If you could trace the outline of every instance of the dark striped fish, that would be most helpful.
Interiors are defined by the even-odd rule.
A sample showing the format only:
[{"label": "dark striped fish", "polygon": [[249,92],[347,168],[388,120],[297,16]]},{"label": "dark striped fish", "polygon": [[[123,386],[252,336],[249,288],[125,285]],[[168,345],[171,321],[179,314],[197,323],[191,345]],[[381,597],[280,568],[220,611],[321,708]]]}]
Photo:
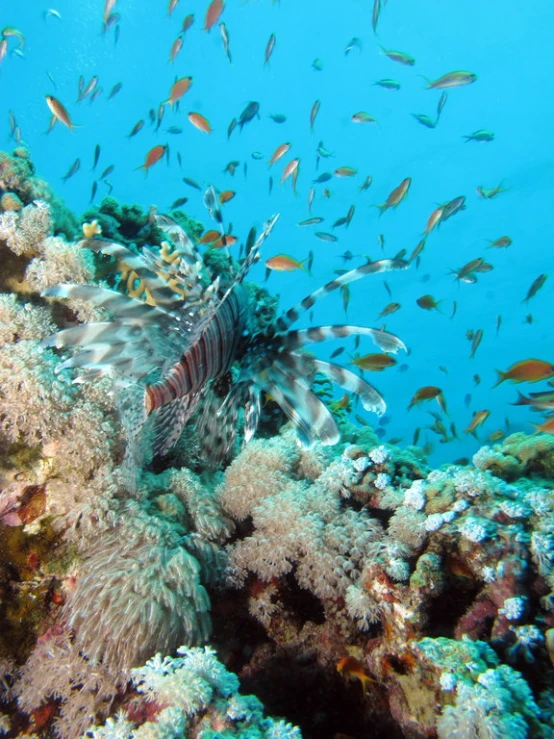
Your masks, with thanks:
[{"label": "dark striped fish", "polygon": [[[382,330],[352,325],[331,325],[291,331],[292,324],[322,298],[367,275],[407,268],[408,263],[401,260],[383,260],[369,263],[345,273],[324,285],[285,313],[268,328],[258,326],[255,293],[242,286],[250,266],[259,259],[260,248],[273,229],[278,216],[269,219],[258,238],[253,228],[247,238],[244,259],[237,273],[226,280],[222,274],[207,284],[204,278],[207,269],[198,250],[180,226],[168,216],[152,213],[150,220],[165,232],[172,245],[165,244],[159,251],[145,247],[139,255],[117,243],[100,239],[83,240],[82,246],[112,257],[124,273],[133,275],[133,297],[98,285],[62,285],[46,289],[45,295],[58,298],[79,298],[104,309],[111,319],[76,326],[59,331],[42,344],[60,349],[75,348],[75,352],[60,367],[75,369],[82,382],[110,374],[121,393],[122,420],[131,446],[146,423],[154,429],[153,452],[164,455],[177,441],[193,413],[197,413],[196,427],[207,459],[215,467],[228,458],[234,444],[238,420],[242,416],[244,443],[253,437],[258,424],[262,391],[272,396],[293,423],[303,444],[335,444],[341,436],[330,410],[311,389],[318,373],[360,398],[365,409],[383,415],[386,405],[380,393],[354,372],[332,362],[321,360],[300,350],[310,344],[352,336],[368,336],[382,351],[395,353],[407,349],[399,338]],[[224,234],[225,229],[213,188],[209,188],[203,199]]]}]

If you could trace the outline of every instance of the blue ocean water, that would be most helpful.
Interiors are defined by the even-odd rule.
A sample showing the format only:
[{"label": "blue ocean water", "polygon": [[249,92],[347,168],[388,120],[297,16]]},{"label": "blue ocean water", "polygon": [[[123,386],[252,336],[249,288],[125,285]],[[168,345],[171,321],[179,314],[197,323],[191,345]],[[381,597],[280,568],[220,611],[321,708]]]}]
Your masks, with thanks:
[{"label": "blue ocean water", "polygon": [[[433,432],[423,429],[419,443],[434,442],[433,464],[472,454],[481,443],[463,432],[474,411],[492,411],[480,434],[481,441],[497,429],[531,431],[537,415],[511,405],[517,392],[506,383],[492,391],[498,370],[529,357],[550,360],[552,275],[529,304],[521,303],[536,276],[550,272],[552,175],[550,90],[554,61],[549,34],[554,22],[554,8],[543,2],[539,8],[509,0],[445,5],[434,0],[391,0],[383,7],[376,35],[371,28],[371,3],[358,1],[228,0],[221,17],[229,32],[232,64],[226,58],[217,24],[208,34],[203,28],[208,2],[180,2],[169,18],[166,2],[118,0],[113,11],[121,14],[117,45],[113,28],[102,34],[103,0],[76,3],[66,0],[53,6],[62,17],[43,16],[46,6],[19,3],[5,9],[3,20],[25,34],[23,57],[13,53],[18,44],[12,40],[0,70],[5,148],[9,147],[8,109],[13,111],[40,176],[49,181],[77,214],[88,208],[94,175],[91,170],[95,144],[102,146],[96,175],[113,163],[113,195],[120,201],[167,210],[175,199],[188,195],[187,211],[210,227],[200,193],[182,182],[183,176],[238,193],[223,211],[239,238],[277,212],[282,216],[264,248],[264,259],[282,252],[303,260],[313,251],[313,272],[273,273],[267,283],[285,309],[334,276],[346,251],[376,259],[414,250],[436,205],[465,194],[467,208],[429,235],[419,268],[386,275],[392,298],[378,276],[353,284],[347,318],[337,293],[315,308],[314,324],[346,322],[385,328],[401,337],[410,349],[408,357],[399,356],[397,367],[365,375],[384,395],[388,403],[386,437],[411,442],[415,428],[434,423],[428,411],[440,411],[435,402],[407,411],[410,399],[422,385],[440,386],[461,439],[441,446]],[[424,78],[435,79],[452,70],[467,70],[479,75],[474,85],[451,89],[437,128],[424,128],[411,114],[435,116],[441,90],[426,90]],[[177,110],[167,107],[159,132],[148,123],[148,111],[167,98],[174,78],[191,75],[194,83]],[[358,175],[318,185],[311,214],[326,218],[320,226],[300,228],[295,224],[308,217],[308,194],[314,177],[341,166],[355,167]],[[483,255],[495,267],[472,284],[456,283],[449,271]],[[59,124],[46,136],[50,115],[44,97],[49,93],[63,102],[78,127],[72,132]],[[380,216],[376,208],[405,177],[413,178],[409,194],[401,204]],[[103,93],[93,102],[76,103],[79,76],[98,76]],[[260,117],[227,137],[228,124],[252,99],[260,103]],[[357,208],[350,228],[336,228],[337,243],[318,241],[313,231],[326,230],[353,205]],[[145,175],[136,169],[155,144],[170,144],[169,165],[161,161]],[[168,62],[170,49],[188,13],[197,15],[174,64]],[[289,181],[278,183],[285,163],[297,156],[301,158],[296,196]],[[210,121],[214,133],[206,135],[189,124],[187,112],[199,112]],[[414,66],[397,64],[382,53],[380,46],[414,56]],[[428,293],[439,299],[442,313],[419,309],[415,300]],[[267,162],[277,145],[291,142],[289,155],[269,170]],[[465,142],[463,137],[481,129],[493,131],[496,139],[488,143]],[[466,331],[479,329],[485,334],[473,360]],[[502,182],[506,190],[493,200],[480,199],[476,187],[494,188]],[[507,234],[514,242],[508,249],[486,249],[487,243]],[[383,77],[399,81],[401,89],[393,93],[372,84]],[[353,124],[351,116],[361,110],[369,112],[379,124]],[[403,308],[382,320],[377,314],[393,299]],[[316,148],[321,140],[334,157],[316,164]],[[65,184],[61,180],[77,157],[82,161],[80,171]],[[264,65],[264,52],[271,33],[277,40],[269,63]],[[234,178],[222,172],[230,160],[241,161]],[[310,111],[315,100],[322,104],[312,133]],[[132,140],[126,137],[140,118],[147,123]],[[252,280],[264,280],[263,262],[252,271]],[[123,89],[109,102],[107,93],[120,81]],[[360,47],[344,54],[352,37],[360,38]],[[374,178],[368,192],[358,189],[368,174]],[[358,350],[363,354],[377,350],[365,339]],[[326,358],[339,344],[329,343],[319,351]],[[287,122],[277,125],[268,115],[284,113]],[[99,182],[96,204],[107,193],[106,186]],[[166,132],[171,125],[183,127],[182,135]],[[320,72],[312,66],[317,57],[323,63]],[[265,157],[257,162],[250,154],[260,151]],[[362,257],[347,265],[364,264]],[[503,319],[497,335],[497,316]]]}]

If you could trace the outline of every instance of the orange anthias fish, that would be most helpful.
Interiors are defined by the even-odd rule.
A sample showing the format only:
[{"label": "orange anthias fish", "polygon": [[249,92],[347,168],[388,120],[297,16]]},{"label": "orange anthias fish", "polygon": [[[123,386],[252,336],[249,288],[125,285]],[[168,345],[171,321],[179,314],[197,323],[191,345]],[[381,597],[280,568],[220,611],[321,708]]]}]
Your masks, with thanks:
[{"label": "orange anthias fish", "polygon": [[223,236],[219,236],[221,237],[209,245],[211,248],[218,249],[224,248],[232,246],[236,243],[238,239],[236,236],[230,234],[226,234]]},{"label": "orange anthias fish", "polygon": [[474,412],[472,419],[468,427],[464,429],[464,433],[471,433],[475,436],[475,431],[485,422],[490,415],[490,410],[483,410]]},{"label": "orange anthias fish", "polygon": [[224,8],[224,4],[223,0],[212,0],[208,8],[205,19],[205,23],[204,30],[209,32],[213,26],[217,23],[222,13]]},{"label": "orange anthias fish", "polygon": [[183,38],[180,34],[175,40],[172,45],[170,51],[169,63],[172,63],[175,59],[181,50],[183,45]]},{"label": "orange anthias fish", "polygon": [[291,144],[287,142],[277,147],[268,163],[270,166],[278,161],[290,150]]},{"label": "orange anthias fish", "polygon": [[212,129],[209,122],[205,117],[198,113],[192,112],[188,114],[188,118],[192,125],[193,125],[199,130],[203,132],[208,134],[212,133]]},{"label": "orange anthias fish", "polygon": [[169,98],[162,104],[168,104],[172,105],[180,99],[190,88],[192,84],[193,78],[190,76],[177,79],[171,88]]},{"label": "orange anthias fish", "polygon": [[397,363],[395,359],[388,354],[378,353],[374,353],[359,357],[355,357],[351,363],[360,369],[365,370],[379,372],[389,367],[393,366]]},{"label": "orange anthias fish", "polygon": [[536,432],[539,433],[543,433],[554,434],[554,417],[548,419],[541,425],[535,426]]},{"label": "orange anthias fish", "polygon": [[434,210],[429,217],[426,226],[425,230],[422,235],[427,236],[439,223],[441,219],[444,210],[442,206]]},{"label": "orange anthias fish", "polygon": [[407,176],[390,194],[385,203],[376,205],[375,207],[379,208],[381,216],[388,208],[392,207],[396,208],[406,196],[411,184],[411,178]]},{"label": "orange anthias fish", "polygon": [[527,359],[514,364],[505,372],[497,370],[499,378],[493,387],[496,387],[503,382],[508,380],[514,383],[529,382],[536,382],[554,377],[554,364],[545,361],[534,359]]},{"label": "orange anthias fish", "polygon": [[62,123],[72,131],[76,124],[73,124],[66,109],[61,102],[54,97],[47,94],[46,101],[48,106],[54,118]]},{"label": "orange anthias fish", "polygon": [[228,202],[234,198],[236,194],[236,192],[231,190],[225,190],[219,194],[219,203],[222,205]]},{"label": "orange anthias fish", "polygon": [[146,154],[145,162],[136,169],[144,169],[146,174],[149,169],[163,157],[167,150],[167,146],[163,145],[156,145]]},{"label": "orange anthias fish", "polygon": [[287,255],[281,254],[270,258],[265,263],[266,268],[277,271],[293,271],[297,269],[303,269],[303,265],[306,260],[298,261]]},{"label": "orange anthias fish", "polygon": [[416,302],[419,307],[425,310],[431,310],[435,309],[438,310],[438,306],[441,301],[436,301],[432,296],[427,294],[417,299]]},{"label": "orange anthias fish", "polygon": [[214,229],[206,231],[198,241],[197,244],[208,244],[213,242],[220,238],[221,235],[220,232]]},{"label": "orange anthias fish", "polygon": [[439,405],[445,414],[447,413],[446,408],[446,403],[441,389],[435,386],[424,386],[416,391],[410,402],[408,410],[424,401],[432,400],[436,398]]},{"label": "orange anthias fish", "polygon": [[397,302],[391,302],[380,312],[378,316],[379,318],[384,317],[393,313],[397,311],[401,308],[401,304]]},{"label": "orange anthias fish", "polygon": [[366,692],[368,684],[375,681],[366,674],[364,665],[355,658],[351,656],[341,658],[337,664],[336,669],[341,675],[348,679],[356,679],[361,682],[364,696]]},{"label": "orange anthias fish", "polygon": [[282,183],[290,176],[295,172],[299,165],[300,159],[296,158],[289,163],[285,168],[282,175],[280,182]]}]

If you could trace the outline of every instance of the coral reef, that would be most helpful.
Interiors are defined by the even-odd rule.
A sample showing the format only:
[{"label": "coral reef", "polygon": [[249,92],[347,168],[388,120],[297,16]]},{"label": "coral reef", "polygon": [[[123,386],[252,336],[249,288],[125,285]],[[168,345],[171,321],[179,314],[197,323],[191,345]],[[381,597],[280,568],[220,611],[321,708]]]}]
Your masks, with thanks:
[{"label": "coral reef", "polygon": [[62,235],[69,240],[78,236],[79,226],[75,217],[59,197],[53,192],[48,184],[36,176],[34,167],[28,150],[23,147],[18,147],[11,156],[6,152],[0,151],[0,219],[20,210],[22,206],[27,206],[35,201],[43,201],[47,203],[51,212],[52,228],[55,235]]},{"label": "coral reef", "polygon": [[[554,739],[554,437],[516,434],[476,453],[471,463],[431,470],[421,449],[382,444],[374,429],[353,427],[339,401],[333,409],[343,438],[337,446],[299,447],[292,429],[268,399],[259,437],[250,442],[223,472],[207,472],[193,425],[166,459],[147,459],[132,489],[125,485],[128,461],[119,415],[126,398],[115,400],[109,378],[90,385],[75,383],[72,367],[41,342],[54,331],[102,314],[74,299],[65,308],[39,294],[58,282],[107,285],[102,261],[73,241],[76,233],[59,225],[73,222],[45,184],[37,179],[25,150],[12,155],[0,154],[0,252],[4,260],[0,297],[0,733],[16,736],[104,739],[188,736],[197,739],[237,736],[284,739],[319,739],[339,735],[418,739],[525,737]],[[142,210],[108,198],[85,215],[100,222],[105,236],[136,245],[161,239]],[[259,309],[251,330],[264,332],[275,320],[277,300],[257,285],[245,285]],[[206,251],[207,270],[226,279],[230,265],[222,251]],[[173,215],[198,236],[202,227],[178,213]],[[330,388],[316,376],[316,392],[327,401]],[[171,244],[160,253],[171,258]]]},{"label": "coral reef", "polygon": [[[159,246],[164,239],[163,233],[152,220],[149,213],[144,211],[141,206],[137,205],[120,204],[114,197],[108,196],[103,198],[98,206],[91,206],[83,213],[82,220],[87,221],[96,220],[104,237],[126,245],[138,248],[147,244]],[[199,238],[203,230],[202,224],[190,217],[182,211],[176,210],[171,213],[172,218],[193,238]]]}]

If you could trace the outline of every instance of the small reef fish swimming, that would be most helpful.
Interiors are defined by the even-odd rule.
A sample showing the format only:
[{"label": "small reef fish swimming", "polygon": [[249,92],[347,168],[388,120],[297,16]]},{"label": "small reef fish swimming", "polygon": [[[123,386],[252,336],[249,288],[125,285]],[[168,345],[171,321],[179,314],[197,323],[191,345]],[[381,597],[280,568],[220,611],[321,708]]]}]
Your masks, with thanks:
[{"label": "small reef fish swimming", "polygon": [[411,183],[411,178],[407,177],[391,192],[384,204],[375,205],[379,210],[381,215],[387,210],[392,207],[395,208],[399,205],[406,196],[409,190]]},{"label": "small reef fish swimming", "polygon": [[73,124],[67,111],[63,104],[53,96],[47,95],[46,97],[46,101],[54,119],[62,123],[72,131],[76,124]]},{"label": "small reef fish swimming", "polygon": [[[112,320],[80,324],[60,331],[44,341],[42,345],[77,351],[62,363],[62,367],[75,368],[83,382],[106,375],[114,377],[123,394],[122,414],[132,421],[128,452],[134,445],[147,421],[154,425],[154,453],[164,455],[176,443],[194,410],[201,410],[197,426],[206,460],[216,468],[233,450],[238,409],[244,409],[245,426],[244,441],[252,439],[258,425],[262,391],[272,396],[295,426],[301,443],[309,447],[318,439],[325,444],[336,444],[341,434],[329,409],[309,388],[316,371],[360,399],[364,409],[383,415],[386,407],[384,399],[368,382],[346,368],[298,351],[309,344],[354,335],[369,336],[382,352],[393,353],[407,349],[398,337],[381,330],[358,326],[325,326],[296,330],[290,327],[322,298],[363,277],[407,268],[407,262],[387,259],[364,264],[330,281],[273,321],[270,327],[256,329],[258,305],[242,284],[252,264],[259,259],[260,248],[273,229],[278,216],[268,219],[258,239],[253,228],[247,239],[245,259],[236,273],[230,273],[222,285],[218,279],[205,284],[203,259],[188,236],[172,218],[153,213],[151,217],[173,242],[176,253],[168,260],[148,249],[138,254],[111,240],[85,239],[80,246],[112,257],[117,264],[133,269],[149,297],[149,302],[97,285],[60,285],[46,289],[44,295],[54,299],[79,298],[105,308]],[[222,223],[215,191],[211,186],[204,195],[204,203],[218,224]],[[124,343],[124,355],[113,351],[114,345]],[[224,391],[215,380],[224,379]],[[163,336],[163,352],[158,344]]]},{"label": "small reef fish swimming", "polygon": [[434,81],[428,81],[427,89],[444,89],[463,86],[473,83],[477,80],[477,75],[473,73],[465,71],[455,71],[446,74]]},{"label": "small reef fish swimming", "polygon": [[514,364],[506,371],[496,370],[499,377],[493,388],[506,381],[510,381],[514,383],[528,382],[532,383],[551,378],[554,376],[554,364],[542,360],[532,359],[527,359]]},{"label": "small reef fish swimming", "polygon": [[376,681],[367,675],[365,668],[361,662],[352,656],[347,656],[338,661],[337,666],[336,665],[337,672],[347,679],[355,679],[359,680],[362,686],[363,693],[365,696],[368,684]]}]

